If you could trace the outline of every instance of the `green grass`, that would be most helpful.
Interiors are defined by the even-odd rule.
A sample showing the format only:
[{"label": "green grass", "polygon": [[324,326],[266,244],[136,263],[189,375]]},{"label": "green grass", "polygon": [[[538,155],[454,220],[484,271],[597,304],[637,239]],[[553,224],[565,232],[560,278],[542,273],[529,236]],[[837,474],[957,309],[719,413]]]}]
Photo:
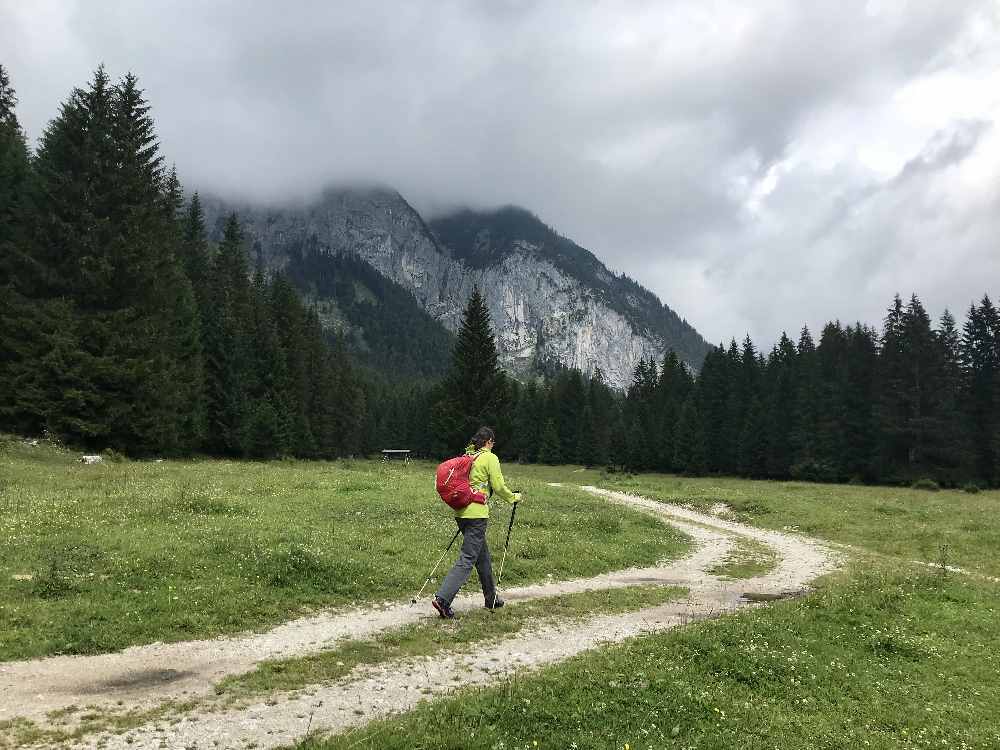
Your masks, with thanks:
[{"label": "green grass", "polygon": [[[524,473],[539,481],[599,484],[704,509],[725,501],[743,521],[766,528],[791,528],[878,552],[859,555],[847,570],[821,580],[817,592],[802,600],[786,601],[597,650],[495,687],[463,692],[460,696],[423,704],[412,712],[331,738],[314,737],[299,745],[305,750],[357,747],[404,748],[618,748],[750,748],[1000,748],[1000,586],[981,579],[929,570],[894,559],[934,558],[941,545],[947,545],[951,562],[992,574],[998,573],[998,493],[921,492],[903,489],[652,476],[607,476],[573,467],[531,467]],[[759,552],[752,543],[738,546],[720,568],[732,576],[747,574]]]},{"label": "green grass", "polygon": [[[605,475],[592,471],[574,473],[563,468],[561,475],[567,482],[589,481],[603,487],[640,494],[667,502],[687,504],[704,511],[722,501],[731,507],[737,519],[763,528],[796,530],[806,534],[902,558],[949,563],[996,577],[1000,573],[1000,491],[986,491],[971,495],[956,489],[930,492],[908,488],[818,484],[798,482],[756,481],[722,477],[692,478],[669,475]],[[540,472],[535,475],[550,476],[556,471]]]},{"label": "green grass", "polygon": [[733,580],[742,580],[764,575],[772,571],[780,562],[778,555],[767,545],[746,537],[736,537],[731,552],[718,564],[708,571],[714,575]]},{"label": "green grass", "polygon": [[422,704],[412,712],[328,739],[311,738],[298,747],[327,750],[373,746],[388,749],[529,748],[675,748],[771,750],[777,748],[994,748],[1000,745],[1000,690],[1000,627],[997,616],[1000,600],[995,586],[929,572],[894,573],[878,570],[857,573],[855,581],[829,582],[819,593],[799,602],[786,602],[605,648],[496,687],[465,691],[458,697]]},{"label": "green grass", "polygon": [[678,587],[638,586],[549,597],[510,605],[495,613],[482,609],[467,613],[452,621],[432,621],[381,633],[369,640],[348,640],[329,650],[304,657],[264,662],[251,672],[223,680],[217,687],[217,693],[239,697],[277,691],[288,691],[340,679],[360,664],[371,665],[420,656],[427,656],[443,651],[464,651],[486,642],[518,633],[527,626],[581,619],[588,615],[620,613],[657,605],[679,598],[686,590]]},{"label": "green grass", "polygon": [[[455,528],[449,512],[430,487],[434,467],[424,463],[382,465],[378,462],[256,462],[200,461],[127,462],[85,466],[74,461],[78,455],[43,445],[33,448],[9,438],[0,442],[0,585],[0,661],[67,653],[99,653],[150,642],[195,639],[266,627],[320,609],[358,601],[404,600],[416,591]],[[577,490],[549,488],[515,466],[506,466],[509,482],[525,491],[504,574],[505,585],[584,576],[683,555],[689,540],[649,516],[613,506]],[[502,545],[508,510],[500,504],[489,530],[494,549]]]}]

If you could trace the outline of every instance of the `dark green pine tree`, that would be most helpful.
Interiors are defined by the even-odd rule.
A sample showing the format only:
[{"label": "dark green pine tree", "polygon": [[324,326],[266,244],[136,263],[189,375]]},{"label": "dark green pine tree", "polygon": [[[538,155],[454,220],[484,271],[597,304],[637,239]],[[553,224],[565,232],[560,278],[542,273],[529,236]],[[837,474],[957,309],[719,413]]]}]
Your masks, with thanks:
[{"label": "dark green pine tree", "polygon": [[[61,316],[55,326],[38,325],[38,338],[50,353],[34,371],[37,388],[26,387],[23,392],[47,394],[34,406],[45,427],[64,437],[96,447],[111,446],[131,453],[176,452],[190,448],[185,413],[197,377],[198,325],[188,286],[175,260],[167,181],[148,107],[133,75],[113,87],[101,68],[86,90],[76,89],[42,136],[25,214],[27,242],[24,249],[30,260],[31,275],[26,294],[40,311]],[[53,392],[57,379],[73,385]],[[46,338],[50,330],[58,330],[57,340]]]},{"label": "dark green pine tree", "polygon": [[629,433],[626,423],[624,403],[618,402],[614,407],[611,417],[611,425],[609,459],[610,465],[617,469],[624,469],[629,461],[630,449],[630,443],[638,437]]},{"label": "dark green pine tree", "polygon": [[36,432],[39,425],[37,402],[40,394],[25,392],[39,386],[30,375],[43,351],[39,344],[39,335],[42,331],[41,311],[25,295],[30,294],[29,263],[16,237],[20,225],[30,167],[26,140],[15,113],[17,99],[5,69],[0,64],[0,395],[0,429],[21,432]]},{"label": "dark green pine tree", "polygon": [[739,450],[740,474],[755,479],[762,479],[768,475],[767,458],[769,448],[767,442],[767,416],[759,396],[753,395],[743,423],[743,430],[740,434]]},{"label": "dark green pine tree", "polygon": [[227,219],[223,238],[210,271],[210,295],[212,302],[207,308],[204,327],[205,373],[205,399],[207,420],[206,449],[214,455],[245,455],[248,446],[251,414],[247,395],[252,381],[253,369],[249,324],[252,312],[247,264],[243,244],[243,232],[234,213]]},{"label": "dark green pine tree", "polygon": [[[736,441],[736,470],[745,476],[766,477],[766,436],[763,407],[761,403],[760,382],[762,378],[761,368],[755,347],[748,334],[743,343],[739,358],[739,367],[736,371],[733,393],[733,402],[739,406],[730,410],[730,419],[734,420],[738,430]],[[754,406],[757,410],[752,413]]]},{"label": "dark green pine tree", "polygon": [[[700,394],[700,403],[697,412],[702,420],[706,443],[706,470],[713,473],[724,472],[731,464],[730,457],[731,445],[730,441],[729,414],[730,389],[729,364],[726,351],[720,346],[709,351],[704,360],[698,382]],[[685,464],[676,466],[677,471],[688,471],[689,459],[685,457]],[[686,456],[685,449],[675,445],[675,456]]]},{"label": "dark green pine tree", "polygon": [[198,418],[191,419],[192,410],[197,410],[201,379],[200,325],[193,293],[175,254],[180,249],[176,215],[180,205],[179,183],[165,176],[150,108],[135,76],[127,74],[114,90],[112,138],[116,157],[112,195],[103,196],[113,230],[105,249],[105,262],[111,261],[111,277],[106,281],[114,296],[109,310],[97,312],[92,320],[117,334],[113,348],[120,381],[129,391],[111,402],[113,438],[119,440],[119,447],[136,453],[189,451],[196,443]]},{"label": "dark green pine tree", "polygon": [[657,453],[655,459],[655,469],[666,472],[672,471],[675,451],[674,438],[681,408],[691,386],[691,378],[685,366],[674,351],[670,350],[665,357],[660,372],[660,378],[656,388],[656,412],[654,416],[658,425]]},{"label": "dark green pine tree", "polygon": [[179,256],[186,274],[194,291],[199,308],[203,313],[208,301],[210,258],[203,210],[199,194],[195,191],[181,219],[181,242]]},{"label": "dark green pine tree", "polygon": [[767,450],[766,465],[766,476],[784,479],[789,476],[795,453],[794,437],[798,410],[798,367],[796,347],[784,331],[770,355],[765,373],[767,383],[764,392],[766,407],[765,424]]},{"label": "dark green pine tree", "polygon": [[722,444],[719,459],[718,471],[727,474],[737,474],[739,470],[739,440],[742,432],[750,396],[746,375],[746,371],[752,364],[745,366],[742,350],[733,338],[725,354],[725,372],[727,383],[727,397],[726,408],[721,427]]},{"label": "dark green pine tree", "polygon": [[560,441],[555,419],[550,417],[545,423],[540,435],[538,457],[539,462],[552,465],[561,463],[563,459],[560,445]]},{"label": "dark green pine tree", "polygon": [[939,454],[942,428],[942,398],[944,394],[943,370],[944,364],[943,351],[932,329],[930,319],[916,295],[912,296],[903,314],[901,331],[904,350],[905,373],[903,403],[906,414],[904,433],[907,455],[907,475],[913,478],[936,475],[937,469],[933,457]]},{"label": "dark green pine tree", "polygon": [[247,455],[263,458],[293,454],[293,447],[282,390],[286,379],[286,363],[280,344],[270,304],[270,292],[261,268],[254,273],[251,298],[253,346],[251,350],[253,374],[248,383],[248,402]]},{"label": "dark green pine tree", "polygon": [[[499,368],[497,351],[489,311],[477,286],[468,301],[453,352],[450,371],[446,377],[443,398],[435,405],[434,422],[437,433],[452,450],[459,445],[464,447],[469,437],[481,426],[492,426],[498,433],[498,442],[508,439],[513,417],[510,401],[510,391],[506,377]],[[501,428],[507,425],[507,434]]]},{"label": "dark green pine tree", "polygon": [[793,452],[794,458],[790,473],[794,476],[799,476],[804,468],[815,463],[817,455],[817,441],[820,388],[814,340],[807,326],[803,326],[796,347],[797,410],[793,435]]},{"label": "dark green pine tree", "polygon": [[837,481],[846,478],[843,463],[846,441],[845,407],[847,383],[846,377],[847,341],[845,330],[838,320],[824,325],[816,351],[816,365],[818,377],[818,404],[815,443],[817,455],[816,462],[812,468],[812,479],[822,481]]},{"label": "dark green pine tree", "polygon": [[[15,112],[17,98],[5,69],[0,64],[0,244],[4,249],[4,258],[13,250],[12,245],[18,212],[29,171],[29,156],[25,137]],[[10,271],[0,262],[0,286],[6,286],[9,282],[6,272]]]},{"label": "dark green pine tree", "polygon": [[163,293],[166,309],[175,311],[164,323],[164,350],[179,361],[188,364],[185,372],[178,379],[175,371],[170,372],[175,403],[181,403],[177,449],[186,453],[198,449],[203,445],[206,429],[202,336],[202,307],[181,262],[183,255],[183,193],[176,169],[172,168],[167,180],[163,195],[166,228],[164,236],[168,239],[170,258],[162,272],[166,275],[157,286],[157,291]]},{"label": "dark green pine tree", "polygon": [[961,342],[954,317],[946,308],[940,319],[936,335],[937,344],[940,348],[941,368],[940,433],[931,460],[938,468],[938,474],[941,480],[953,486],[969,473],[969,457],[963,429],[965,422],[962,406],[962,394],[963,382],[961,364]]},{"label": "dark green pine tree", "polygon": [[594,466],[594,452],[596,433],[596,426],[592,408],[588,399],[585,403],[579,419],[579,426],[578,440],[575,452],[575,460],[585,466]]},{"label": "dark green pine tree", "polygon": [[612,416],[617,410],[614,395],[605,382],[602,370],[598,367],[589,381],[588,404],[591,410],[592,427],[589,431],[593,438],[590,456],[592,465],[599,466],[607,466],[611,460],[612,430]]},{"label": "dark green pine tree", "polygon": [[516,458],[523,462],[533,462],[537,460],[539,439],[542,426],[540,422],[541,405],[538,386],[533,380],[520,389],[517,396],[514,419],[514,434],[512,435]]},{"label": "dark green pine tree", "polygon": [[844,452],[840,462],[846,476],[853,480],[874,481],[877,476],[879,434],[876,410],[878,366],[878,336],[874,329],[857,324],[846,331],[844,417]]},{"label": "dark green pine tree", "polygon": [[908,424],[910,413],[908,401],[906,350],[903,327],[904,308],[900,297],[897,293],[885,317],[879,359],[879,389],[877,405],[881,440],[879,475],[884,479],[900,481],[907,477],[909,463],[909,445]]},{"label": "dark green pine tree", "polygon": [[586,393],[580,371],[574,368],[563,372],[557,379],[557,425],[563,461],[569,463],[581,463],[584,461],[577,451],[581,446],[581,433],[584,429],[583,414],[586,403]]},{"label": "dark green pine tree", "polygon": [[[314,405],[311,416],[317,450],[323,455],[353,455],[363,452],[362,431],[366,414],[372,410],[366,401],[365,394],[351,360],[341,339],[337,338],[324,356],[327,364],[323,376],[324,380],[315,382],[311,390]],[[311,343],[310,349],[317,361],[320,357],[320,339],[322,332],[318,316],[313,312],[309,317],[307,341]],[[426,438],[414,444],[418,450],[429,443]],[[395,444],[398,433],[394,426],[389,425]],[[429,414],[429,405],[421,413]]]},{"label": "dark green pine tree", "polygon": [[697,388],[690,391],[681,409],[674,439],[675,450],[674,465],[676,470],[682,473],[693,475],[703,475],[706,470],[706,456],[707,448],[703,417],[699,414]]},{"label": "dark green pine tree", "polygon": [[33,165],[33,174],[21,204],[23,234],[12,265],[17,268],[16,287],[25,305],[16,305],[11,325],[14,359],[10,364],[14,403],[11,410],[26,431],[49,430],[54,434],[100,445],[109,433],[107,396],[96,377],[98,373],[116,373],[115,363],[84,349],[82,331],[94,341],[94,334],[81,318],[78,307],[94,308],[96,302],[106,305],[109,296],[102,290],[91,296],[103,280],[96,273],[108,264],[102,256],[104,240],[100,232],[109,222],[98,201],[113,192],[110,175],[116,160],[112,140],[112,88],[103,69],[98,69],[88,89],[75,89],[43,133]]},{"label": "dark green pine tree", "polygon": [[1000,334],[1000,315],[988,296],[984,296],[979,306],[971,305],[964,327],[961,345],[966,424],[966,432],[971,457],[973,478],[992,485],[1000,474],[997,470],[998,447],[996,443],[996,432],[999,426],[997,389],[1000,385],[1000,358],[997,345]]},{"label": "dark green pine tree", "polygon": [[306,313],[296,292],[288,280],[280,274],[275,277],[271,287],[271,312],[284,359],[283,376],[282,382],[276,383],[278,398],[283,414],[287,415],[287,429],[294,452],[298,455],[310,455],[317,450],[309,419],[309,376],[307,368],[306,325]]}]

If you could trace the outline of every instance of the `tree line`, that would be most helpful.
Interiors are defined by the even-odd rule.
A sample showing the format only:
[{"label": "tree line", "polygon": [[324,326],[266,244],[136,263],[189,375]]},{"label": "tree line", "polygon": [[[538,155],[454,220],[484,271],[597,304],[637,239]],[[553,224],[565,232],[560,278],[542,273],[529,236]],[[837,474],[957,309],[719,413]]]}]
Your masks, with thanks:
[{"label": "tree line", "polygon": [[991,487],[1000,483],[1000,314],[988,296],[971,306],[961,329],[946,310],[935,328],[916,295],[905,304],[897,295],[888,311],[881,332],[861,324],[826,323],[817,342],[805,326],[795,344],[784,333],[765,357],[749,338],[710,350],[697,376],[670,351],[661,363],[641,361],[623,397],[602,386],[599,374],[588,383],[575,371],[560,374],[546,385],[522,388],[514,405],[516,457],[550,463],[569,461],[641,471],[739,475],[744,477],[899,484],[928,478],[949,487],[969,482]]},{"label": "tree line", "polygon": [[366,438],[364,391],[349,359],[324,333],[316,312],[306,308],[288,279],[249,268],[238,218],[231,215],[219,246],[208,243],[198,194],[185,203],[176,171],[166,169],[146,99],[133,74],[114,83],[100,67],[86,87],[74,89],[31,153],[15,113],[16,97],[5,70],[0,71],[0,429],[28,434],[47,433],[81,446],[115,449],[135,455],[208,453],[225,456],[331,456],[359,452]]},{"label": "tree line", "polygon": [[338,266],[328,264],[316,280],[295,265],[293,279],[250,265],[238,216],[229,216],[220,243],[208,242],[199,195],[185,200],[177,174],[164,165],[148,104],[133,75],[114,82],[99,68],[88,85],[71,92],[31,153],[15,113],[16,96],[0,66],[0,429],[27,434],[46,433],[89,448],[111,447],[130,454],[326,457],[365,454],[382,447],[408,447],[429,458],[454,454],[481,423],[497,428],[499,454],[525,462],[576,463],[625,469],[827,481],[908,482],[927,477],[946,484],[1000,484],[1000,316],[988,296],[970,307],[961,329],[947,311],[934,326],[919,299],[894,300],[880,329],[830,322],[816,341],[805,327],[795,343],[784,333],[766,357],[749,338],[711,349],[696,374],[672,351],[660,361],[641,361],[625,393],[607,386],[599,370],[589,377],[571,368],[522,384],[501,370],[486,302],[477,290],[469,300],[444,378],[404,379],[392,371],[359,366],[337,335],[325,330],[316,309],[303,303],[296,286],[324,283],[349,302],[355,299]]},{"label": "tree line", "polygon": [[661,361],[641,360],[625,394],[606,386],[599,370],[587,379],[577,370],[564,370],[545,380],[520,384],[501,373],[485,303],[477,290],[468,304],[449,376],[437,395],[424,393],[406,411],[414,415],[430,408],[428,445],[450,433],[452,449],[481,423],[497,427],[499,454],[525,462],[586,464],[632,471],[676,472],[694,475],[725,474],[759,478],[898,483],[930,479],[949,487],[967,483],[993,487],[1000,482],[1000,315],[988,296],[971,306],[961,330],[947,310],[935,326],[916,295],[905,304],[897,295],[887,312],[881,333],[870,326],[827,323],[816,342],[806,326],[795,343],[784,333],[766,356],[750,340],[712,348],[697,375],[671,351]]}]

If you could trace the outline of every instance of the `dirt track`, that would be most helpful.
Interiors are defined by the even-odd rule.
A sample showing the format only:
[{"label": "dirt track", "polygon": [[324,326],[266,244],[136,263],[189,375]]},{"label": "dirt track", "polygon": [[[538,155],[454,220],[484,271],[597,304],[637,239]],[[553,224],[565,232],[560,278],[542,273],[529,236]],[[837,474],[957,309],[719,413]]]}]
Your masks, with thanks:
[{"label": "dirt track", "polygon": [[[590,578],[504,590],[508,603],[565,593],[649,583],[686,586],[690,594],[683,600],[626,614],[606,616],[524,632],[490,648],[487,654],[458,653],[357,669],[341,681],[236,710],[186,714],[177,724],[153,724],[119,735],[89,736],[76,747],[132,748],[189,747],[274,747],[299,741],[308,729],[339,731],[394,712],[405,711],[429,696],[449,692],[459,685],[484,684],[508,677],[513,671],[553,663],[606,642],[617,642],[644,632],[658,631],[749,605],[742,596],[746,591],[765,596],[798,593],[813,579],[833,569],[837,556],[822,544],[800,536],[756,529],[690,510],[634,496],[588,487],[587,491],[649,513],[681,529],[695,540],[696,550],[686,558],[656,567],[619,571]],[[0,665],[0,720],[21,716],[44,724],[47,712],[73,705],[95,705],[122,708],[151,708],[169,699],[183,700],[212,695],[214,684],[224,676],[247,672],[262,660],[302,655],[325,648],[345,637],[359,638],[430,617],[425,605],[393,604],[367,612],[340,611],[290,622],[266,633],[232,638],[135,647],[118,653],[89,657],[59,657]],[[781,561],[768,575],[741,581],[724,581],[706,572],[726,556],[736,535],[752,538],[773,548]],[[456,601],[456,609],[480,604],[471,594]]]}]

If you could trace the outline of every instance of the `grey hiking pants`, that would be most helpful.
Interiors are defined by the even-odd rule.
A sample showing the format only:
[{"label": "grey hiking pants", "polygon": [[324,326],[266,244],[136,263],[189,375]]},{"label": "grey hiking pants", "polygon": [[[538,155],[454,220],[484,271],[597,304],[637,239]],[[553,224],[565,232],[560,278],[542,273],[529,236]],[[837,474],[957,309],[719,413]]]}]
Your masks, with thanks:
[{"label": "grey hiking pants", "polygon": [[459,528],[463,535],[463,541],[459,557],[444,579],[436,595],[450,605],[460,589],[470,577],[473,566],[475,566],[486,602],[491,604],[495,595],[495,586],[492,571],[490,551],[486,540],[487,518],[473,519],[456,519]]}]

